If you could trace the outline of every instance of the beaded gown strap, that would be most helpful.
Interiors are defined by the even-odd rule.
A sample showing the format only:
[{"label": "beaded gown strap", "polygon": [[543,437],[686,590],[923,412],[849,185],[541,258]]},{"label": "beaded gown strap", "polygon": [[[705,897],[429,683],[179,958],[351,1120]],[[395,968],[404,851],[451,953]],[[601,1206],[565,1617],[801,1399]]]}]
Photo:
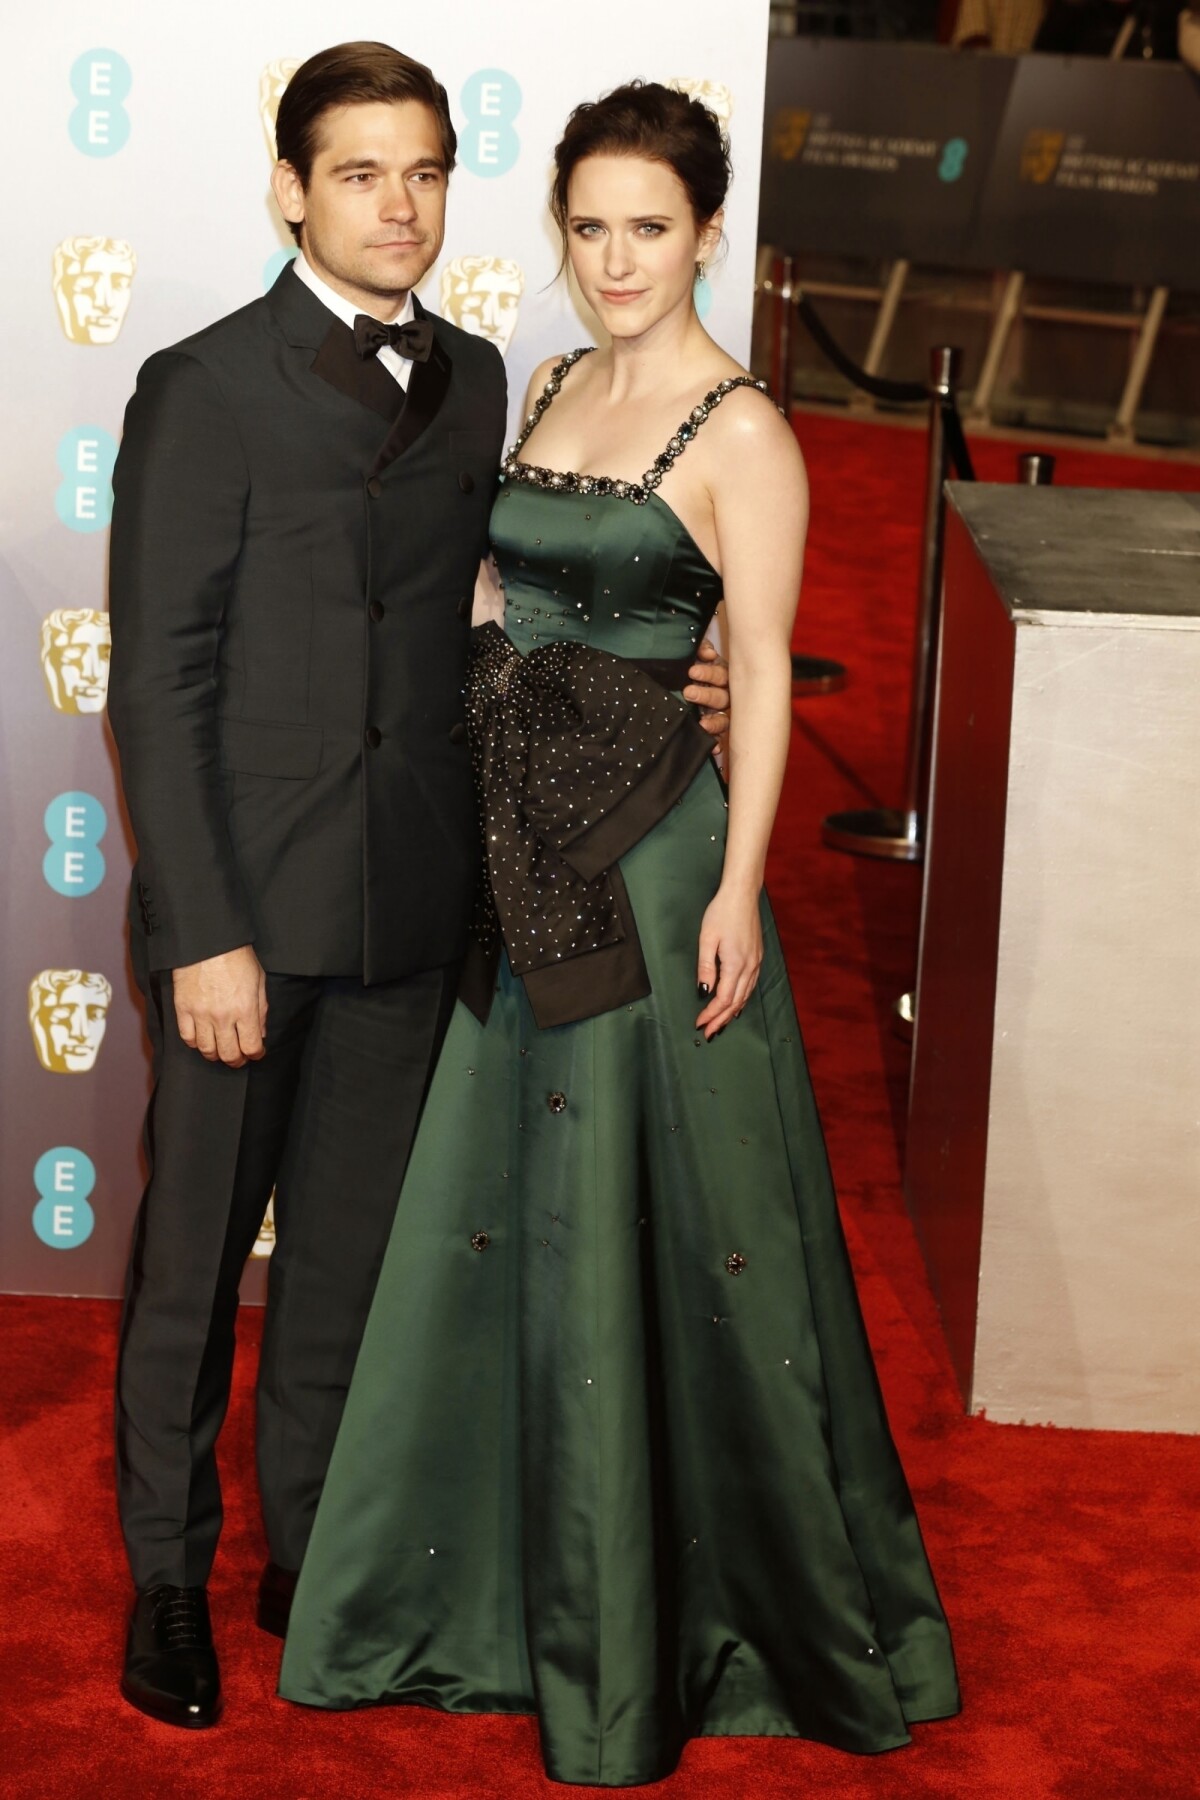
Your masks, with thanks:
[{"label": "beaded gown strap", "polygon": [[550,469],[519,461],[519,454],[530,435],[560,390],[567,371],[595,347],[588,346],[572,351],[556,364],[513,446],[505,454],[500,479],[554,490],[614,496],[643,506],[708,417],[728,394],[743,386],[768,394],[767,382],[749,376],[729,377],[713,387],[691,411],[639,482]]}]

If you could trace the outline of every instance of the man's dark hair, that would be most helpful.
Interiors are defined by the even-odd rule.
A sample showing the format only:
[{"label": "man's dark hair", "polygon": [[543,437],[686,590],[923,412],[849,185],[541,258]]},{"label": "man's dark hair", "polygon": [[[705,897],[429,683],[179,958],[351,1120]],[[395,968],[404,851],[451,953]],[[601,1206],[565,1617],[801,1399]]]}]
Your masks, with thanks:
[{"label": "man's dark hair", "polygon": [[[319,148],[321,120],[328,111],[347,105],[375,102],[417,101],[429,107],[437,121],[447,176],[455,165],[457,142],[445,90],[426,66],[383,43],[357,40],[324,50],[306,60],[291,78],[281,98],[276,121],[277,156],[292,165],[307,190],[314,158]],[[293,237],[300,242],[301,225],[290,224]]]}]

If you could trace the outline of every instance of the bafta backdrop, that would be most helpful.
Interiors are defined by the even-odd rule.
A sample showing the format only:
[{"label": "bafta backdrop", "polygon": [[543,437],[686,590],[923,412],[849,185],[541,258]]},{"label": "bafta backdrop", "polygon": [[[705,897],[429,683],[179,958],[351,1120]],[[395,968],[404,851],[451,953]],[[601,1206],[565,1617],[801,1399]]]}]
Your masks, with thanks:
[{"label": "bafta backdrop", "polygon": [[[144,358],[261,294],[295,250],[268,195],[278,99],[300,60],[338,38],[381,37],[431,65],[447,87],[460,143],[443,256],[421,286],[422,301],[465,330],[492,338],[506,357],[513,422],[532,368],[545,357],[592,340],[594,323],[557,272],[560,252],[545,207],[553,147],[570,106],[633,76],[669,81],[705,99],[731,132],[736,172],[727,218],[728,251],[698,293],[714,335],[741,359],[748,354],[769,0],[741,0],[734,31],[719,0],[612,0],[596,13],[565,12],[559,0],[457,0],[452,7],[331,9],[315,0],[210,1],[201,14],[131,0],[57,0],[8,26],[20,75],[5,105],[7,163],[37,175],[11,184],[5,219],[7,390],[4,412],[0,670],[6,870],[0,942],[0,1286],[10,1291],[117,1294],[142,1181],[138,1143],[149,1078],[141,1022],[127,968],[125,910],[132,849],[106,719],[110,645],[105,581],[111,481],[125,404]],[[245,1292],[256,1296],[274,1236],[267,1216]]]}]

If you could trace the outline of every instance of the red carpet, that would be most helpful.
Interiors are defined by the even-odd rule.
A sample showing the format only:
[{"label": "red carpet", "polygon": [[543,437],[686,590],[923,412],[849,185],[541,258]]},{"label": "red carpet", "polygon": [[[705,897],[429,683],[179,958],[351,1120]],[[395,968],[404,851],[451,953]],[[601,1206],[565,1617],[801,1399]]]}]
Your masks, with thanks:
[{"label": "red carpet", "polygon": [[[912,1747],[870,1760],[786,1740],[693,1743],[676,1778],[652,1790],[675,1800],[990,1796],[1000,1800],[1130,1800],[1198,1795],[1200,1620],[1196,1588],[1200,1440],[1000,1427],[963,1417],[899,1187],[907,1051],[890,1033],[890,1003],[912,980],[919,873],[821,851],[818,822],[831,809],[898,798],[914,602],[923,445],[919,433],[809,415],[798,421],[814,484],[814,527],[798,644],[848,662],[853,681],[842,695],[799,703],[791,769],[770,875],[882,1380],[957,1641],[966,1707],[960,1720],[918,1728]],[[0,1788],[15,1800],[84,1800],[119,1794],[154,1800],[317,1800],[402,1795],[431,1800],[519,1800],[566,1791],[543,1780],[530,1721],[456,1720],[408,1709],[328,1717],[291,1708],[272,1697],[278,1647],[251,1625],[254,1577],[263,1552],[253,1493],[250,1392],[260,1315],[245,1312],[236,1393],[223,1445],[228,1522],[212,1590],[228,1695],[225,1723],[195,1736],[160,1727],[125,1708],[116,1692],[128,1584],[112,1506],[109,1415],[117,1308],[105,1303],[8,1299],[0,1302],[0,1540]],[[1200,489],[1200,467],[1061,452],[1061,484]],[[977,445],[981,476],[1012,479],[1014,447]]]}]

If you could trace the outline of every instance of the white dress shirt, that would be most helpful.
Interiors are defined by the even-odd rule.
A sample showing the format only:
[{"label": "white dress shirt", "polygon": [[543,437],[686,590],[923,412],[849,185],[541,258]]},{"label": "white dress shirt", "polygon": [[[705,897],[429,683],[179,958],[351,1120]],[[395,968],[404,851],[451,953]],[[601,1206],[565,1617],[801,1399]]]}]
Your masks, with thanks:
[{"label": "white dress shirt", "polygon": [[[366,310],[340,295],[318,276],[301,250],[293,264],[297,276],[334,315],[353,330],[355,317]],[[407,391],[412,365],[411,360],[403,356],[390,345],[385,345],[377,352],[377,359],[381,366]],[[410,292],[401,311],[391,323],[403,324],[415,320],[413,297]]]}]

